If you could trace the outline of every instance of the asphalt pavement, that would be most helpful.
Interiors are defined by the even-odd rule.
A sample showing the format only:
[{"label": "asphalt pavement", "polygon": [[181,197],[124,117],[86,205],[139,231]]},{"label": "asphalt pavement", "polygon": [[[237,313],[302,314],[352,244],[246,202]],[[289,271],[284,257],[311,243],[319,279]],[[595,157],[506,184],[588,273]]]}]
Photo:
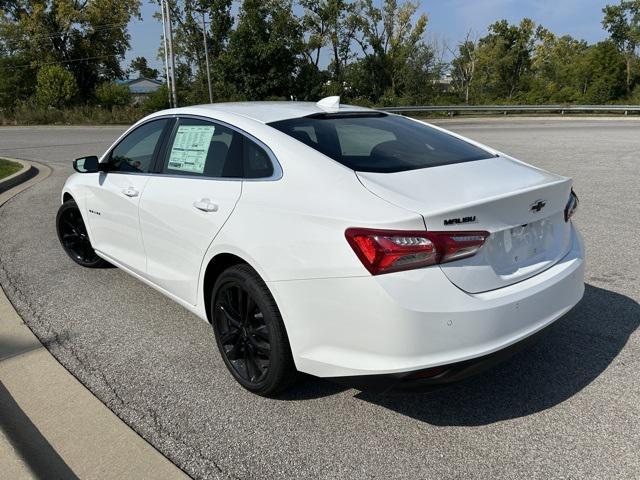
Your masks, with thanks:
[{"label": "asphalt pavement", "polygon": [[47,180],[23,192],[0,209],[0,283],[26,322],[58,360],[133,429],[194,478],[599,478],[640,478],[640,256],[638,252],[640,225],[640,119],[545,119],[507,118],[443,121],[442,125],[548,170],[573,177],[581,203],[575,221],[585,237],[588,259],[585,299],[534,346],[487,373],[451,387],[426,394],[374,394],[341,387],[319,379],[307,378],[284,397],[276,400],[257,397],[243,390],[228,374],[216,350],[211,328],[176,304],[118,269],[84,270],[65,256],[56,239],[54,220],[62,184],[70,173],[72,158],[103,152],[125,127],[0,127],[0,155],[48,163],[54,171]]}]

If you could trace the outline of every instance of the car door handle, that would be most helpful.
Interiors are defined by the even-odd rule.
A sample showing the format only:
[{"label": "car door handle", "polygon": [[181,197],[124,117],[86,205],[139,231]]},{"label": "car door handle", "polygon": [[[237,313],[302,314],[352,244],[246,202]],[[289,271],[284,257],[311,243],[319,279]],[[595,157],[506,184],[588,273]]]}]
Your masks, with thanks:
[{"label": "car door handle", "polygon": [[218,205],[212,202],[208,199],[206,198],[199,201],[194,202],[193,205],[196,209],[206,212],[214,212],[218,210]]},{"label": "car door handle", "polygon": [[129,187],[124,189],[123,188],[122,193],[125,195],[129,197],[136,197],[139,195],[139,191],[132,187]]}]

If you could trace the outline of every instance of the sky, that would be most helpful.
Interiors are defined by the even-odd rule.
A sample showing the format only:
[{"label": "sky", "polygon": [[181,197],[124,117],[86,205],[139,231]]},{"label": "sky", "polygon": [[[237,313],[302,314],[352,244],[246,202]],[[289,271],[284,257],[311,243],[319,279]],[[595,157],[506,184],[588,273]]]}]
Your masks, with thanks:
[{"label": "sky", "polygon": [[[489,25],[499,19],[506,19],[511,23],[518,22],[526,16],[557,34],[569,34],[576,38],[583,39],[591,43],[602,40],[607,36],[601,27],[602,9],[606,4],[617,3],[617,0],[422,0],[419,11],[427,14],[429,19],[426,36],[431,41],[454,48],[459,41],[463,40],[470,29],[478,38],[485,34]],[[131,50],[127,53],[125,61],[126,67],[134,57],[141,56],[146,57],[150,65],[162,71],[162,61],[156,57],[161,40],[162,29],[161,22],[153,18],[153,14],[158,10],[158,6],[143,0],[141,20],[133,20],[128,27],[131,37]]]}]

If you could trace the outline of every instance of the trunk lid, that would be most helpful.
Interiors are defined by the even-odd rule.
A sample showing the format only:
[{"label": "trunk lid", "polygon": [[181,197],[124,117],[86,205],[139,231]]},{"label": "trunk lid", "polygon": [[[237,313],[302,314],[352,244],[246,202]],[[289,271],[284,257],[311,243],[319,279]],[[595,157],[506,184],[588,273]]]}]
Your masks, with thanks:
[{"label": "trunk lid", "polygon": [[570,224],[564,221],[564,209],[570,194],[571,180],[504,157],[497,157],[483,160],[394,173],[356,172],[363,185],[374,194],[394,204],[423,215],[427,231],[461,231],[480,230],[490,232],[490,236],[477,254],[472,257],[439,265],[451,282],[466,292],[477,293],[500,288],[531,277],[552,266],[566,254],[570,247]]}]

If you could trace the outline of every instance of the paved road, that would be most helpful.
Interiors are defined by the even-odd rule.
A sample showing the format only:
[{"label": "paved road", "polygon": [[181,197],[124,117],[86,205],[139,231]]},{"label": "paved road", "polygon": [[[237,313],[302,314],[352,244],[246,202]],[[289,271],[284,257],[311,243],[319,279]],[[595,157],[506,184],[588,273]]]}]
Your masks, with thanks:
[{"label": "paved road", "polygon": [[448,389],[424,395],[375,395],[339,387],[322,380],[307,379],[285,398],[273,401],[248,394],[231,380],[216,352],[210,328],[180,307],[117,269],[87,270],[74,265],[59,248],[53,227],[59,192],[74,157],[101,152],[123,129],[115,127],[91,128],[65,127],[0,129],[0,155],[44,161],[55,167],[50,179],[23,193],[0,210],[0,281],[26,321],[57,358],[117,414],[194,478],[551,478],[640,478],[640,279],[639,230],[640,216],[640,122],[629,120],[504,120],[449,122],[452,129],[485,142],[539,166],[573,177],[582,202],[577,221],[585,236],[589,258],[586,295],[582,303],[538,344],[488,373]]}]

